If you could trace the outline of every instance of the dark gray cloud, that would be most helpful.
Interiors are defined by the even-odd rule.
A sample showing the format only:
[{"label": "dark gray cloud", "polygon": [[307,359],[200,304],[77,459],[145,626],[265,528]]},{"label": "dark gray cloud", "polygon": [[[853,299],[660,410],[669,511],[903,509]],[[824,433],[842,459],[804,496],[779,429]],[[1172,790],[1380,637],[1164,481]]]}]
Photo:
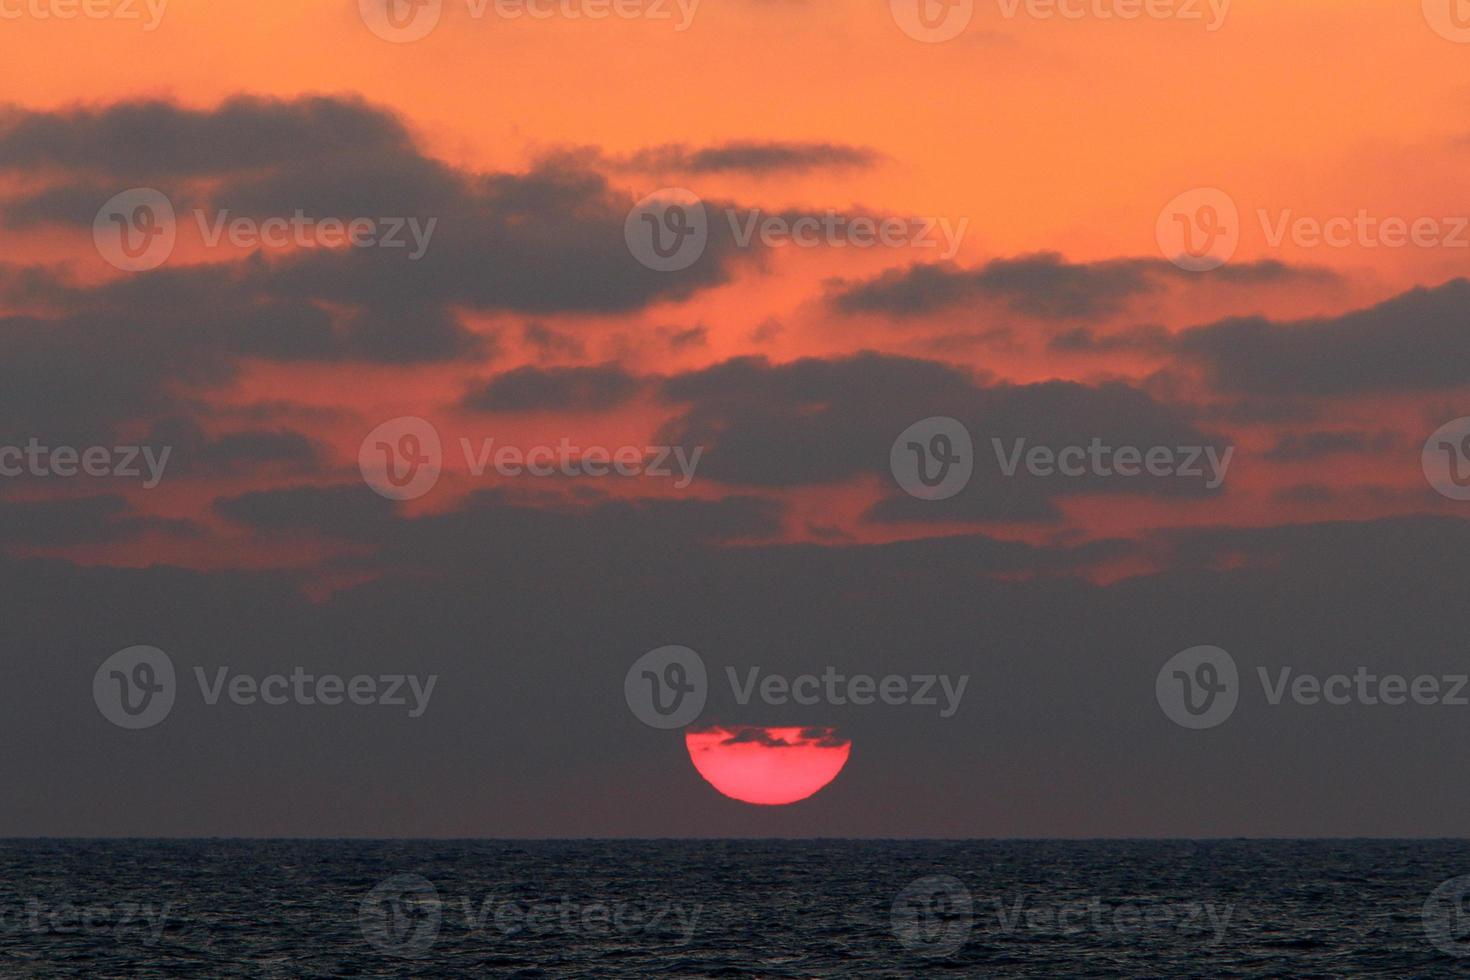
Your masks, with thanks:
[{"label": "dark gray cloud", "polygon": [[668,144],[643,150],[617,162],[620,167],[641,172],[680,172],[696,174],[710,174],[735,172],[756,175],[869,168],[881,161],[884,157],[872,148],[827,142],[779,141],[747,141],[730,142],[708,147],[692,148],[683,144]]},{"label": "dark gray cloud", "polygon": [[[70,179],[66,182],[39,188],[20,196],[0,200],[0,228],[23,230],[45,225],[61,225],[81,228],[92,224],[101,206],[122,188],[116,183],[82,177]],[[185,205],[181,195],[179,205]]]},{"label": "dark gray cloud", "polygon": [[[911,421],[937,413],[920,409],[926,404],[955,404],[974,396],[976,388],[966,373],[936,362],[865,353],[834,360],[808,358],[776,366],[763,357],[742,357],[667,379],[660,388],[663,398],[690,406],[661,436],[676,444],[708,447],[701,473],[718,480],[764,486],[792,486],[841,480],[872,469],[887,457],[886,433],[893,427],[889,440]],[[881,457],[871,453],[881,443]]]},{"label": "dark gray cloud", "polygon": [[1122,382],[1091,386],[1068,382],[983,386],[965,372],[938,362],[867,353],[839,359],[805,359],[775,366],[763,358],[740,358],[665,380],[662,397],[689,407],[659,435],[672,444],[705,447],[700,476],[737,485],[785,487],[834,483],[867,473],[891,483],[889,455],[893,440],[913,422],[942,415],[963,421],[975,439],[976,463],[972,486],[963,494],[943,502],[918,501],[896,492],[872,513],[877,520],[1038,520],[1056,517],[1055,497],[1078,493],[1203,494],[1203,481],[1183,478],[1136,480],[1032,476],[1024,470],[1007,477],[997,461],[996,439],[1008,454],[1020,438],[1030,446],[1088,445],[1095,437],[1112,446],[1214,446],[1224,450],[1220,440],[1191,426],[1179,413]]},{"label": "dark gray cloud", "polygon": [[[1299,573],[1335,561],[1354,561],[1362,563],[1330,576],[1336,582],[1377,577],[1379,581],[1422,581],[1424,585],[1423,601],[1444,594],[1449,584],[1436,579],[1460,563],[1450,552],[1470,545],[1470,522],[1458,518],[1418,515],[1366,521],[1329,521],[1252,527],[1208,526],[1159,532],[1159,536],[1170,544],[1172,559],[1186,567],[1205,566],[1228,557],[1244,558],[1254,566],[1271,564],[1288,574]],[[1377,561],[1367,559],[1376,548],[1386,549]],[[1387,548],[1390,538],[1397,543]],[[1416,559],[1416,547],[1423,560]]]},{"label": "dark gray cloud", "polygon": [[728,540],[769,539],[781,529],[782,510],[778,502],[746,494],[713,499],[618,499],[595,490],[529,498],[502,488],[477,490],[452,510],[408,518],[394,504],[359,483],[323,487],[303,486],[257,491],[217,500],[213,509],[223,517],[262,531],[315,531],[361,544],[376,553],[375,567],[446,571],[483,561],[488,551],[518,551],[524,575],[569,574],[561,557],[570,552],[601,557],[579,566],[578,577],[584,579],[647,565],[682,548],[707,546]]},{"label": "dark gray cloud", "polygon": [[1104,333],[1087,327],[1077,327],[1066,330],[1051,338],[1047,343],[1050,350],[1067,353],[1102,354],[1131,351],[1163,355],[1172,349],[1172,338],[1166,328],[1155,325],[1144,325],[1117,332]]},{"label": "dark gray cloud", "polygon": [[201,357],[251,356],[280,361],[349,361],[412,363],[482,358],[494,352],[493,338],[471,332],[444,306],[386,301],[377,305],[331,309],[310,294],[281,296],[273,289],[271,264],[260,257],[240,262],[163,268],[94,285],[79,285],[47,269],[0,270],[0,299],[61,311],[61,319],[35,322],[92,322],[105,334],[107,325],[125,322],[134,333],[143,332],[142,341],[174,344]]},{"label": "dark gray cloud", "polygon": [[1280,323],[1261,317],[1237,318],[1189,329],[1178,337],[1178,350],[1205,365],[1214,384],[1223,390],[1264,395],[1338,396],[1387,391],[1425,391],[1470,385],[1470,281],[1457,279],[1435,288],[1417,288],[1373,307],[1338,316]]},{"label": "dark gray cloud", "polygon": [[[482,562],[488,549],[499,549],[520,554],[523,574],[533,581],[543,574],[574,575],[589,588],[598,577],[651,568],[685,548],[707,548],[724,541],[769,539],[781,530],[782,508],[777,502],[749,494],[719,498],[621,499],[591,491],[555,502],[544,498],[518,499],[507,491],[491,489],[474,493],[462,508],[450,512],[420,516],[385,530],[375,538],[382,547],[381,557],[393,567],[457,568]],[[570,551],[583,556],[583,564],[573,573],[561,557]]]},{"label": "dark gray cloud", "polygon": [[68,292],[70,306],[81,317],[104,320],[127,310],[154,323],[149,333],[173,340],[186,331],[195,336],[189,346],[221,356],[250,356],[285,362],[358,361],[377,363],[414,363],[479,359],[494,350],[490,339],[469,331],[443,306],[392,301],[335,312],[310,294],[282,297],[273,294],[269,262],[261,261],[167,269]]},{"label": "dark gray cloud", "polygon": [[172,333],[146,315],[72,316],[58,318],[0,317],[0,444],[20,444],[31,438],[80,446],[111,442],[126,420],[166,414],[176,409],[178,398],[170,392],[168,382],[177,379],[199,384],[218,383],[234,376],[231,361],[196,333]]},{"label": "dark gray cloud", "polygon": [[1009,327],[995,327],[981,330],[952,332],[931,337],[920,341],[926,351],[943,355],[965,354],[977,349],[1012,352],[1023,349],[1016,329]]},{"label": "dark gray cloud", "polygon": [[537,322],[531,322],[524,325],[522,332],[522,341],[535,350],[538,357],[543,359],[580,358],[585,354],[585,345],[578,337],[563,331],[559,331]]},{"label": "dark gray cloud", "polygon": [[384,302],[359,308],[338,327],[336,339],[343,358],[383,364],[407,364],[457,360],[483,361],[499,355],[498,336],[475,333],[463,326],[456,315],[446,307],[408,303],[394,304]]},{"label": "dark gray cloud", "polygon": [[[710,221],[708,242],[700,258],[685,270],[661,273],[642,266],[630,252],[624,236],[624,222],[634,202],[614,191],[600,174],[543,169],[520,175],[497,174],[468,182],[461,195],[438,209],[408,212],[440,219],[421,259],[407,262],[401,250],[358,248],[300,253],[262,269],[256,281],[273,292],[363,304],[448,303],[531,314],[632,312],[661,301],[683,300],[729,280],[733,264],[743,258],[755,261],[758,249],[739,250],[727,221]],[[292,186],[275,195],[278,205],[302,198]],[[370,214],[396,214],[391,203],[379,199]],[[379,184],[367,182],[363,193],[379,195]]]},{"label": "dark gray cloud", "polygon": [[206,266],[164,270],[94,286],[79,286],[33,270],[0,277],[0,292],[12,298],[60,307],[53,315],[0,317],[0,434],[7,441],[34,436],[76,444],[108,440],[128,420],[188,414],[179,386],[212,386],[234,380],[244,358],[301,363],[415,363],[482,358],[494,349],[492,341],[466,330],[444,309],[432,307],[387,307],[343,313],[304,298],[277,299],[252,285],[252,262],[233,266]]},{"label": "dark gray cloud", "polygon": [[671,350],[678,351],[693,348],[705,347],[708,343],[708,329],[702,325],[687,328],[674,330],[669,336],[669,346]]},{"label": "dark gray cloud", "polygon": [[143,443],[150,445],[170,447],[169,472],[174,476],[199,475],[220,476],[268,472],[304,475],[322,472],[326,449],[303,433],[284,429],[249,429],[227,432],[215,437],[208,435],[193,418],[171,417],[160,420],[153,425]]},{"label": "dark gray cloud", "polygon": [[96,495],[21,501],[0,500],[0,546],[27,545],[53,547],[114,542],[154,533],[176,536],[195,536],[202,530],[188,521],[134,515],[125,497],[119,494]]},{"label": "dark gray cloud", "polygon": [[[662,300],[678,300],[728,280],[732,263],[759,250],[738,250],[726,222],[711,221],[709,242],[699,260],[679,272],[659,273],[644,267],[629,253],[623,225],[633,202],[582,160],[565,156],[545,159],[527,173],[465,173],[424,155],[400,120],[388,110],[351,98],[315,97],[291,100],[235,99],[208,110],[185,109],[163,102],[132,103],[96,109],[11,113],[0,131],[0,165],[28,177],[27,190],[0,202],[0,220],[15,228],[50,223],[90,228],[101,204],[123,189],[145,182],[169,196],[183,224],[195,223],[194,208],[203,209],[205,220],[268,217],[416,219],[422,229],[435,222],[420,259],[408,260],[409,248],[306,249],[251,266],[251,284],[279,299],[322,300],[404,310],[460,305],[531,313],[632,311]],[[108,142],[123,132],[127,136],[120,153]]]},{"label": "dark gray cloud", "polygon": [[808,728],[800,730],[795,736],[777,736],[762,727],[732,726],[728,729],[710,729],[724,732],[727,736],[721,741],[722,745],[757,744],[774,748],[784,748],[799,744],[813,743],[823,747],[838,747],[849,745],[850,741],[839,736],[829,728]]},{"label": "dark gray cloud", "polygon": [[393,502],[375,493],[363,483],[326,486],[297,486],[250,492],[215,500],[213,510],[227,519],[266,532],[293,531],[314,531],[329,535],[348,536],[372,533],[386,524],[396,512]]},{"label": "dark gray cloud", "polygon": [[1390,451],[1402,444],[1402,440],[1396,433],[1335,430],[1315,430],[1303,432],[1290,432],[1283,434],[1273,446],[1263,454],[1265,458],[1279,462],[1295,462],[1342,454],[1380,453]]},{"label": "dark gray cloud", "polygon": [[476,387],[461,401],[465,407],[486,412],[525,412],[561,410],[590,411],[613,408],[632,399],[640,389],[640,380],[618,365],[605,364],[596,366],[541,368],[526,366],[503,373]]},{"label": "dark gray cloud", "polygon": [[210,109],[192,109],[155,98],[50,111],[8,110],[0,114],[0,170],[67,170],[125,179],[237,174],[294,164],[306,166],[345,162],[356,156],[411,155],[414,142],[404,124],[390,113],[352,96],[310,96],[289,100],[237,95]]},{"label": "dark gray cloud", "polygon": [[1331,502],[1337,498],[1338,494],[1336,490],[1324,484],[1316,483],[1306,483],[1285,487],[1273,493],[1273,499],[1293,504],[1319,504]]},{"label": "dark gray cloud", "polygon": [[1206,274],[1186,272],[1162,259],[1124,258],[1085,263],[1070,263],[1059,254],[1046,252],[1009,259],[996,259],[973,269],[951,264],[915,264],[902,269],[891,269],[867,281],[834,283],[831,299],[836,309],[845,313],[877,313],[897,317],[923,316],[970,302],[996,302],[1016,313],[1050,321],[1107,316],[1123,311],[1131,300],[1161,290],[1167,282],[1212,278],[1235,284],[1279,282],[1304,277],[1322,278],[1321,270],[1301,270],[1273,260],[1230,266]]}]

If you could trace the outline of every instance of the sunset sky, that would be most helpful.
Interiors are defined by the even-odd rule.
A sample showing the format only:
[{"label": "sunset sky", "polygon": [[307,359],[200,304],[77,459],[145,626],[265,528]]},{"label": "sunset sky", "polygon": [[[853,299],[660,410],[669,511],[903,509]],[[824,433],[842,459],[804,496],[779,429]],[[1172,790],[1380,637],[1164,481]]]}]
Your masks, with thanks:
[{"label": "sunset sky", "polygon": [[[0,0],[0,446],[170,447],[162,478],[0,477],[0,568],[10,680],[0,702],[0,834],[457,836],[1450,834],[1463,831],[1466,708],[1324,713],[1249,705],[1215,733],[1182,732],[1154,704],[1154,672],[1178,650],[1213,643],[1242,664],[1350,673],[1361,663],[1410,675],[1470,672],[1470,504],[1431,487],[1421,455],[1432,433],[1470,411],[1470,31],[1433,0],[1234,0],[1217,23],[1204,0],[1176,0],[1200,17],[1102,17],[1127,0],[1074,0],[1075,19],[982,0],[958,37],[930,44],[904,32],[905,0],[626,0],[641,16],[518,16],[445,0],[432,31],[405,44],[383,37],[374,0],[173,1],[153,15],[63,19]],[[835,729],[852,742],[832,785],[793,807],[750,807],[713,792],[689,764],[695,742],[638,724],[618,691],[630,663],[663,643],[696,649],[711,667],[710,724]],[[192,688],[194,668],[287,674],[298,663],[321,672],[438,674],[429,711],[207,705]],[[969,674],[964,704],[951,718],[913,706],[747,706],[728,696],[725,666],[787,673]],[[1111,445],[1234,448],[1224,479],[1005,477],[990,442],[1083,446],[1096,437]],[[459,446],[698,447],[690,478],[667,477],[476,475]],[[122,732],[101,718],[86,693],[102,660],[137,643],[168,651],[182,677],[174,716],[148,731]],[[918,501],[894,481],[889,451],[900,432],[931,416],[960,419],[974,437],[975,476],[956,497]],[[400,220],[431,231],[422,249],[209,242],[204,227],[229,217]],[[689,267],[665,273],[642,265],[624,236],[631,208],[665,187],[692,192],[709,214],[709,245]],[[404,417],[426,420],[444,443],[438,483],[405,500],[374,493],[358,467],[369,434]],[[109,200],[140,188],[160,193],[176,211],[176,244],[156,268],[120,270],[93,228]],[[933,229],[932,246],[740,242],[742,221],[831,215]],[[1239,244],[1218,269],[1191,271],[1159,229],[1224,199]]]}]

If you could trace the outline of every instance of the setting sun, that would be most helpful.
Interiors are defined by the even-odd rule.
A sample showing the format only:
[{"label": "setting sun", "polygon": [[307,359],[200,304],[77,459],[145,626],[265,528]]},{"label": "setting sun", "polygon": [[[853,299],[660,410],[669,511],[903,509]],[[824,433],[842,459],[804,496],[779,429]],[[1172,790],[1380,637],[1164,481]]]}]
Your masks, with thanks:
[{"label": "setting sun", "polygon": [[686,732],[686,745],[698,773],[722,794],[743,802],[766,805],[788,804],[809,798],[830,783],[847,764],[852,743],[835,735],[831,729],[787,727],[723,726]]}]

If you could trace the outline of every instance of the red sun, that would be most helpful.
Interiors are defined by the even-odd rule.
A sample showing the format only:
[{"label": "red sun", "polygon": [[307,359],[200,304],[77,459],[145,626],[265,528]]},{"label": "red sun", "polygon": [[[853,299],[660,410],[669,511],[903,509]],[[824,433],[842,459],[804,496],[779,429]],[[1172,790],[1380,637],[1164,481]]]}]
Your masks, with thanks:
[{"label": "red sun", "polygon": [[763,805],[789,804],[811,796],[831,782],[849,761],[851,741],[837,737],[831,728],[740,726],[721,726],[686,732],[686,745],[697,772],[719,792],[738,801]]}]

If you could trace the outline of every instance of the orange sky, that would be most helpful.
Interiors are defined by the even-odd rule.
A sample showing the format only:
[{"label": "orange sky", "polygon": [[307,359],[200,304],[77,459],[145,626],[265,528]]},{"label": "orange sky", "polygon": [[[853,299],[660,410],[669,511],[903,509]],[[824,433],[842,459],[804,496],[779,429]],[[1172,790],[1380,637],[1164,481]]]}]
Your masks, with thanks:
[{"label": "orange sky", "polygon": [[[517,20],[468,16],[467,0],[450,1],[438,29],[414,44],[389,44],[368,32],[350,1],[262,0],[245,20],[233,5],[173,0],[151,33],[132,21],[8,21],[0,87],[7,99],[35,109],[138,96],[165,96],[203,107],[232,94],[356,93],[404,112],[442,157],[472,168],[515,169],[539,149],[585,143],[616,154],[671,141],[703,145],[744,138],[830,141],[875,147],[891,159],[871,172],[797,179],[704,183],[699,192],[755,197],[768,206],[865,204],[899,213],[970,216],[969,258],[1051,249],[1081,259],[1152,251],[1152,214],[1180,189],[1221,185],[1247,205],[1329,215],[1365,209],[1411,216],[1470,206],[1459,176],[1464,166],[1465,50],[1430,31],[1417,5],[1385,0],[1358,2],[1235,0],[1220,31],[1193,22],[1006,19],[996,0],[980,4],[970,28],[952,43],[925,45],[903,36],[880,3],[784,4],[743,0],[699,5],[687,32],[655,20]],[[1403,264],[1349,253],[1311,256],[1320,264],[1373,266],[1394,288],[1415,279]],[[1247,239],[1247,258],[1265,247]]]},{"label": "orange sky", "polygon": [[[1183,281],[1089,325],[1107,330],[1154,323],[1173,331],[1230,315],[1263,314],[1280,319],[1343,313],[1461,273],[1469,249],[1271,246],[1257,215],[1439,217],[1470,213],[1463,175],[1470,149],[1466,48],[1436,35],[1416,4],[1389,0],[1236,0],[1219,31],[1181,20],[1006,19],[997,0],[981,3],[967,32],[945,44],[922,44],[903,35],[883,4],[705,0],[684,32],[668,20],[475,19],[455,0],[430,36],[410,44],[386,43],[366,28],[354,0],[266,0],[249,6],[174,0],[154,31],[120,19],[60,23],[25,17],[5,22],[0,92],[26,110],[158,96],[203,109],[240,92],[291,98],[306,93],[352,94],[402,113],[430,153],[466,171],[521,171],[545,153],[592,146],[609,159],[674,142],[696,148],[741,140],[825,142],[871,148],[881,157],[873,167],[765,175],[611,174],[631,201],[664,182],[770,210],[792,207],[935,217],[969,224],[956,261],[966,266],[1047,250],[1075,262],[1161,256],[1153,234],[1160,207],[1184,189],[1223,187],[1241,208],[1240,264],[1266,258],[1337,271],[1337,280],[1232,288]],[[641,374],[670,375],[756,352],[777,362],[870,349],[945,360],[1003,382],[1122,377],[1146,385],[1164,363],[1134,352],[1098,357],[1048,352],[1042,327],[1002,311],[958,311],[899,327],[880,316],[835,318],[823,302],[829,278],[862,279],[933,256],[878,249],[862,254],[781,249],[725,286],[628,314],[553,314],[535,319],[586,339],[580,364],[616,360]],[[222,410],[278,399],[347,413],[315,432],[349,465],[364,420],[435,411],[457,434],[490,424],[453,415],[466,384],[531,361],[511,335],[526,317],[461,311],[477,331],[509,331],[499,359],[467,374],[462,365],[376,368],[244,362],[240,378],[196,393]],[[1301,474],[1240,464],[1229,495],[1207,505],[1106,498],[1067,502],[1066,513],[1091,535],[1134,532],[1201,519],[1246,523],[1302,516],[1302,506],[1268,500],[1283,487],[1326,479],[1320,464]],[[586,440],[651,440],[663,419],[657,406],[641,403],[596,416],[498,419],[492,427],[508,440],[567,430]],[[1403,467],[1366,482],[1389,493],[1339,500],[1332,512],[1361,515],[1445,506],[1425,499],[1415,471]],[[74,259],[82,277],[116,275],[97,261],[86,239],[41,229],[10,234],[9,255]],[[856,520],[873,490],[861,482],[786,495],[795,511]],[[1357,421],[1388,415],[1421,425],[1422,400],[1390,397],[1383,406],[1357,402]],[[140,506],[207,521],[208,497],[179,492]],[[936,346],[948,335],[999,327],[1013,332],[1009,343]],[[707,342],[673,351],[656,338],[699,325]],[[1275,432],[1241,425],[1229,434],[1244,446],[1269,447]],[[751,340],[763,323],[781,325],[775,340]],[[197,541],[170,557],[201,561]],[[990,528],[995,533],[1036,537],[1035,528]],[[869,538],[911,532],[868,528]]]}]

